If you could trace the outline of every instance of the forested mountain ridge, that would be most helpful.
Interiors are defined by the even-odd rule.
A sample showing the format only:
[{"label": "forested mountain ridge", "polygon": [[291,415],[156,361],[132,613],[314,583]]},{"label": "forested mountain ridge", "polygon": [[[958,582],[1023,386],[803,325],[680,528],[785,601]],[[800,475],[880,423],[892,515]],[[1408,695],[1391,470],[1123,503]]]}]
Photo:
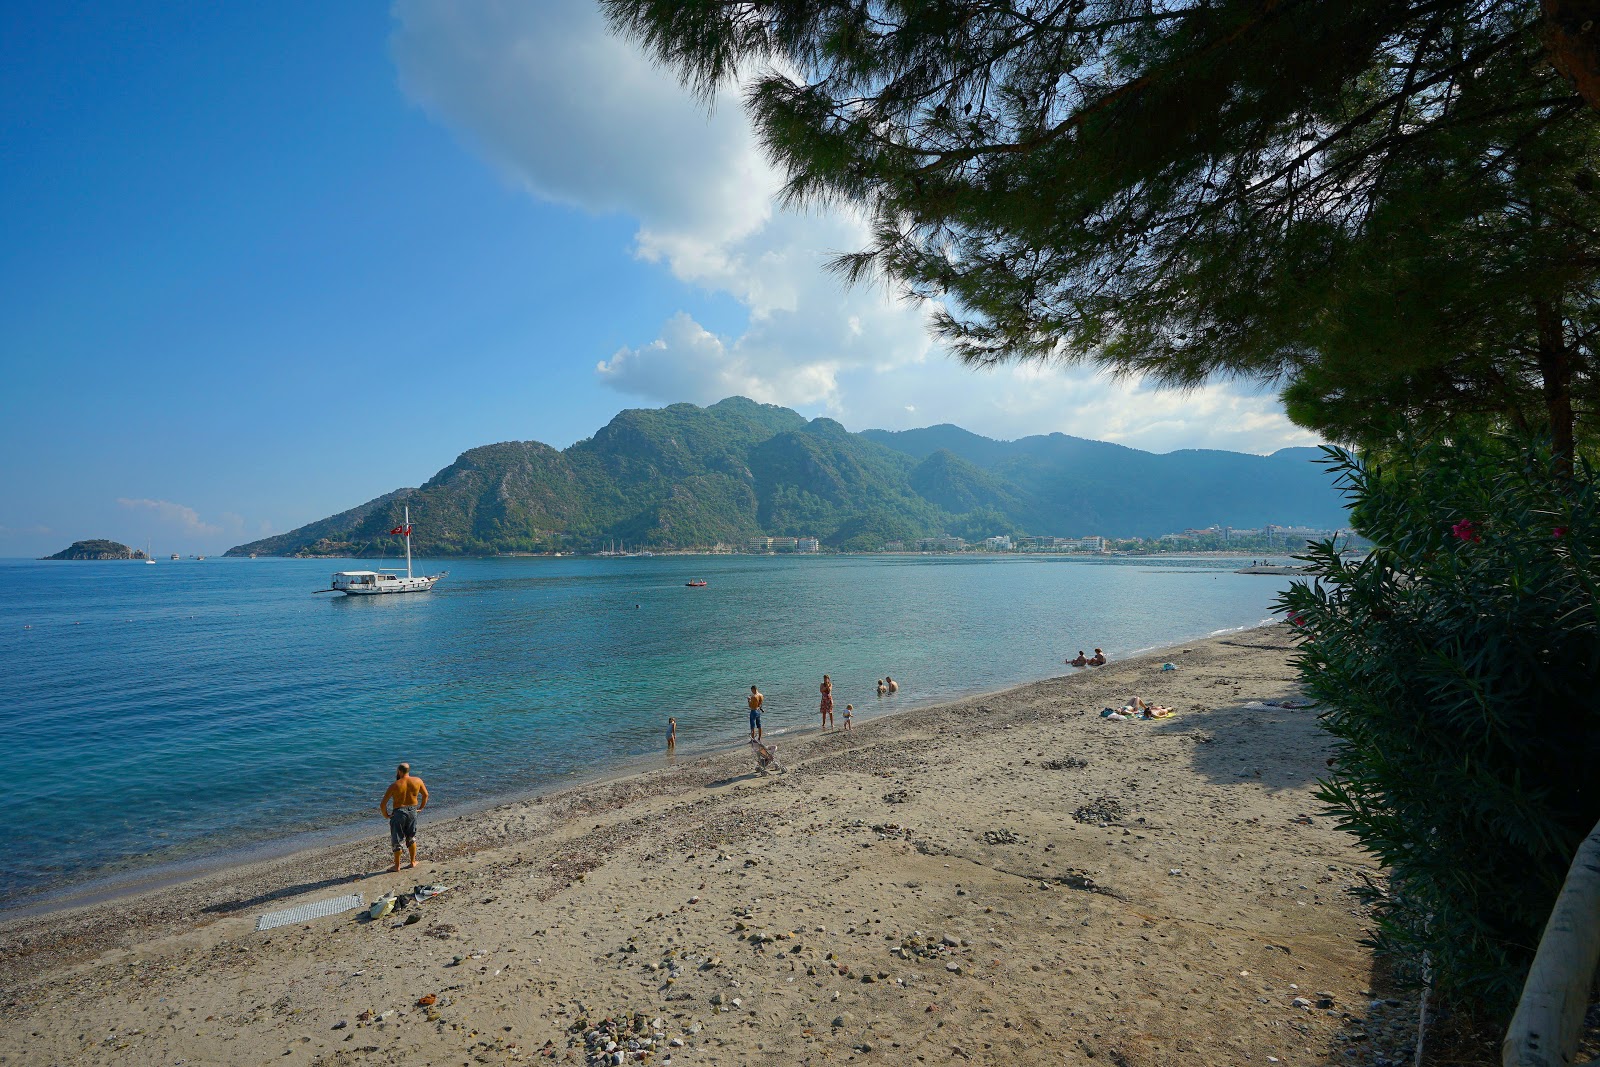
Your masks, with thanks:
[{"label": "forested mountain ridge", "polygon": [[400,489],[326,519],[229,550],[229,554],[363,555],[395,552],[390,532],[410,507],[416,553],[431,555],[594,549],[614,540],[638,547],[678,548],[737,543],[755,536],[815,536],[832,548],[869,551],[889,541],[950,533],[970,539],[1001,533],[1146,536],[1215,522],[1254,527],[1269,522],[1340,526],[1345,523],[1339,497],[1304,448],[1263,456],[1193,450],[1162,455],[1058,434],[998,442],[952,426],[852,433],[836,422],[736,397],[703,408],[688,404],[622,411],[592,437],[559,451],[534,440],[473,447],[416,489]]}]

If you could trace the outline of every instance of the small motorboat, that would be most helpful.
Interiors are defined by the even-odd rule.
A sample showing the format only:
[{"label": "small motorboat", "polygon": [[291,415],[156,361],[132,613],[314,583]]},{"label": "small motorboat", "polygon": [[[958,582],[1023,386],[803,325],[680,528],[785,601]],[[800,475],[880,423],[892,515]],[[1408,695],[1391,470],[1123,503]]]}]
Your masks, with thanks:
[{"label": "small motorboat", "polygon": [[692,580],[686,583],[686,586],[695,588],[704,587],[708,584],[705,580]]}]

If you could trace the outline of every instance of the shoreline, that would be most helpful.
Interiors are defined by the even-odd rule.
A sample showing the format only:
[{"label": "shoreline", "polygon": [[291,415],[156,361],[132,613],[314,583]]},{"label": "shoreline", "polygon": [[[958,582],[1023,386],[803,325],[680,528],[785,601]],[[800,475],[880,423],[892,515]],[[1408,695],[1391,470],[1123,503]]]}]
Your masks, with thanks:
[{"label": "shoreline", "polygon": [[[0,923],[0,1063],[74,1062],[341,1065],[361,1063],[589,1061],[603,1019],[623,1021],[617,1041],[651,1042],[651,1062],[687,1064],[834,1062],[881,1050],[887,1061],[1222,1066],[1272,1056],[1285,1066],[1342,1062],[1348,1043],[1398,1059],[1415,1024],[1406,1010],[1377,999],[1364,910],[1348,894],[1378,871],[1349,837],[1315,812],[1314,783],[1330,747],[1289,666],[1296,635],[1281,623],[1176,645],[1100,668],[875,717],[852,731],[785,735],[784,773],[757,778],[744,752],[716,752],[422,826],[419,870],[388,874],[386,840],[325,847],[105,903]],[[377,922],[352,912],[256,933],[253,921],[264,912],[359,891],[366,901],[417,883],[453,887],[424,906]],[[1175,707],[1172,719],[1121,723],[1097,713],[1133,691]]]},{"label": "shoreline", "polygon": [[[296,833],[278,840],[266,839],[186,858],[99,872],[85,878],[29,894],[12,903],[0,901],[0,939],[10,923],[181,888],[187,884],[226,875],[228,871],[291,861],[297,856],[333,849],[354,847],[376,835],[371,821],[354,820]],[[742,752],[744,741],[732,740],[682,750],[669,759],[663,752],[631,756],[606,769],[587,772],[576,770],[557,780],[441,806],[428,822],[464,820],[499,807],[533,802],[570,790],[601,786],[642,774],[671,769],[676,763]],[[1088,668],[1067,668],[1065,663],[1056,665],[1071,672],[1023,679],[997,686],[918,700],[914,697],[897,707],[884,709],[880,702],[871,712],[857,710],[857,725],[955,703],[994,697],[1058,678],[1078,676]],[[1115,664],[1171,652],[1189,644],[1276,625],[1271,619],[1249,625],[1215,631],[1169,645],[1116,652]],[[818,725],[795,725],[767,732],[774,739],[797,741],[824,734]]]}]

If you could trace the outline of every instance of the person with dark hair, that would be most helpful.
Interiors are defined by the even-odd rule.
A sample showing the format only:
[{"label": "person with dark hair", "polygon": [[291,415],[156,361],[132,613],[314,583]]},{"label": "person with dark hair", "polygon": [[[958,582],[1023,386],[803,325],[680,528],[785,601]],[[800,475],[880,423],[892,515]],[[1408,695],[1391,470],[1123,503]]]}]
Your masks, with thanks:
[{"label": "person with dark hair", "polygon": [[429,794],[423,781],[410,773],[410,764],[402,762],[397,766],[395,778],[380,801],[380,812],[389,820],[393,855],[393,873],[401,870],[402,845],[409,849],[410,868],[416,868],[416,847],[417,813],[428,804]]},{"label": "person with dark hair", "polygon": [[1107,662],[1107,658],[1104,654],[1101,649],[1097,648],[1094,651],[1094,656],[1089,660],[1087,665],[1093,667],[1105,665]]},{"label": "person with dark hair", "polygon": [[747,700],[749,715],[749,724],[752,741],[760,741],[762,737],[762,711],[764,703],[764,695],[758,689],[756,685],[752,685]]}]

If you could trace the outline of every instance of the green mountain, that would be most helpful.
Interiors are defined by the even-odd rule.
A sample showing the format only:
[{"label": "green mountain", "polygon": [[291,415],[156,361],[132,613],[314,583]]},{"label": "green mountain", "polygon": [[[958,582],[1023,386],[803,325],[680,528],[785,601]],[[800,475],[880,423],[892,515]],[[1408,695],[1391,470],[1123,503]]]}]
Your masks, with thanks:
[{"label": "green mountain", "polygon": [[147,558],[144,551],[132,549],[120,543],[103,539],[92,539],[75,542],[67,548],[53,555],[41,558],[48,560],[141,560]]},{"label": "green mountain", "polygon": [[595,549],[613,541],[659,548],[708,546],[761,536],[813,536],[844,550],[870,550],[890,541],[951,533],[972,540],[998,533],[1146,536],[1219,522],[1248,527],[1266,522],[1343,526],[1341,501],[1304,448],[1266,457],[1194,450],[1163,455],[1056,434],[1003,443],[951,426],[853,433],[830,419],[807,420],[790,410],[735,397],[704,408],[689,404],[623,411],[592,437],[560,451],[538,442],[509,442],[473,448],[416,489],[400,489],[326,519],[229,550],[228,555],[394,555],[398,549],[390,531],[410,507],[416,553],[432,555]]}]

